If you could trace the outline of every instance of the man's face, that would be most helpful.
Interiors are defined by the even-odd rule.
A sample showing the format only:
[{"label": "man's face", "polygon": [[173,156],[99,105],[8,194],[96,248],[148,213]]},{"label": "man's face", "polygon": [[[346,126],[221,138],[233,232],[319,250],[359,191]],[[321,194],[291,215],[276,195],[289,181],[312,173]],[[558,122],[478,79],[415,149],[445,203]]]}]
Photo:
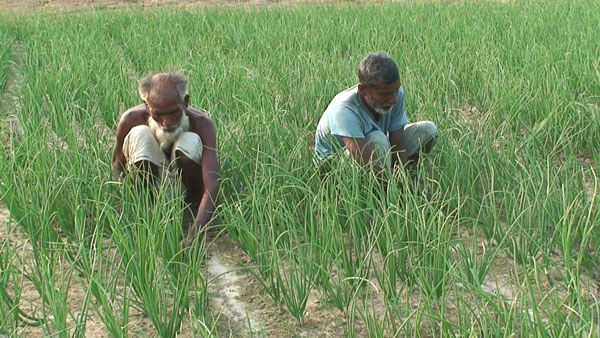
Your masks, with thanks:
[{"label": "man's face", "polygon": [[185,108],[187,108],[186,102],[182,102],[179,95],[176,90],[162,89],[166,91],[159,94],[151,92],[145,104],[147,110],[152,119],[158,123],[163,131],[167,133],[175,131],[180,124],[184,113]]},{"label": "man's face", "polygon": [[381,82],[376,86],[367,88],[359,84],[359,92],[369,107],[370,107],[376,112],[383,115],[388,113],[397,102],[398,92],[400,85],[400,81],[398,80],[390,84],[384,84]]}]

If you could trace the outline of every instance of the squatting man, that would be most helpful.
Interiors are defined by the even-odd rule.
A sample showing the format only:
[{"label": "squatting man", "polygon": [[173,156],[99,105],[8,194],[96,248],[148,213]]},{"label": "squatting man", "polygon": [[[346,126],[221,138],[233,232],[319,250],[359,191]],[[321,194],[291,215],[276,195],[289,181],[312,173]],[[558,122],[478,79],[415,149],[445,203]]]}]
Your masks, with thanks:
[{"label": "squatting man", "polygon": [[361,62],[358,68],[358,76],[359,84],[337,94],[324,112],[318,124],[315,139],[314,161],[321,166],[332,161],[336,152],[342,150],[360,165],[372,165],[377,173],[390,168],[402,168],[410,163],[417,163],[420,152],[428,153],[435,143],[438,133],[436,125],[429,121],[410,123],[407,118],[404,103],[404,92],[400,81],[398,67],[392,58],[384,53],[370,53]]},{"label": "squatting man", "polygon": [[157,73],[142,79],[139,85],[139,93],[143,103],[129,109],[123,113],[118,124],[112,162],[114,176],[120,178],[124,172],[132,173],[134,181],[153,185],[161,179],[181,177],[186,204],[195,215],[194,223],[189,229],[185,243],[191,245],[199,233],[210,221],[214,210],[219,187],[219,163],[216,151],[216,130],[213,122],[204,112],[189,106],[190,98],[187,89],[188,79],[178,73]]}]

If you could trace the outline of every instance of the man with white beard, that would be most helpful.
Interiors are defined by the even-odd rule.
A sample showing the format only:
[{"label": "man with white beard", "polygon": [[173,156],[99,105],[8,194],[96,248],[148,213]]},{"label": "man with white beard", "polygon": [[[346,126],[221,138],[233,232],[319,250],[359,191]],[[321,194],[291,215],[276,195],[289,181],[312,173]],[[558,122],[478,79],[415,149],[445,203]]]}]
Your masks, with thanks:
[{"label": "man with white beard", "polygon": [[322,167],[328,168],[336,153],[342,150],[360,165],[372,165],[377,173],[389,168],[401,168],[410,163],[416,163],[420,152],[428,153],[435,143],[438,133],[436,125],[428,120],[409,124],[404,105],[404,92],[400,83],[398,68],[393,59],[384,53],[370,53],[361,62],[358,68],[359,84],[336,95],[323,114],[318,125],[315,138],[314,162]]},{"label": "man with white beard", "polygon": [[129,109],[123,113],[117,126],[116,141],[112,160],[114,176],[119,179],[125,171],[134,174],[134,181],[141,182],[147,186],[156,184],[161,178],[181,177],[185,193],[185,202],[195,215],[194,224],[190,227],[186,240],[188,246],[192,244],[200,230],[208,224],[214,211],[219,187],[219,163],[216,151],[216,130],[213,121],[203,112],[188,105],[190,98],[187,89],[188,80],[180,73],[156,73],[148,76],[140,81],[139,94],[144,103]]}]

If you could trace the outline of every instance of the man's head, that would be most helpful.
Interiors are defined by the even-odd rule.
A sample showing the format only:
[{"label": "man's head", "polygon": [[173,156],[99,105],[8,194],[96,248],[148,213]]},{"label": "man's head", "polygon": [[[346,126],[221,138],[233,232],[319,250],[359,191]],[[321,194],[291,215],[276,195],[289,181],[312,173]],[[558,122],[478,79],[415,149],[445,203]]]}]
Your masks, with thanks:
[{"label": "man's head", "polygon": [[383,52],[378,54],[372,53],[368,54],[360,63],[358,69],[358,74],[359,82],[358,89],[359,93],[369,107],[378,113],[383,115],[388,113],[397,101],[397,96],[400,83],[398,68],[396,64],[392,58]]},{"label": "man's head", "polygon": [[172,132],[178,127],[189,103],[189,95],[187,91],[188,79],[180,73],[156,73],[148,76],[141,80],[139,86],[139,92],[148,112],[153,120],[159,124],[161,129],[166,132]]},{"label": "man's head", "polygon": [[187,91],[188,79],[180,73],[156,73],[148,76],[141,80],[139,86],[139,92],[140,96],[144,102],[147,111],[150,116],[148,120],[149,125],[154,132],[161,145],[161,148],[168,148],[177,140],[179,136],[189,128],[189,117],[184,113],[189,104],[189,95]]}]

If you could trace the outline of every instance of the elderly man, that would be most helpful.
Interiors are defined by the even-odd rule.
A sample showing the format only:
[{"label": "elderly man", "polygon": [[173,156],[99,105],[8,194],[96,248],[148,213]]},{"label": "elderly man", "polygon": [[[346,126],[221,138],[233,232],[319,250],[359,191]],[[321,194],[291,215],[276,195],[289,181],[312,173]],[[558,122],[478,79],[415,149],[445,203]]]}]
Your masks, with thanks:
[{"label": "elderly man", "polygon": [[435,143],[437,135],[437,127],[433,122],[425,121],[410,124],[406,116],[404,101],[404,92],[401,85],[397,66],[393,59],[384,53],[370,53],[361,62],[358,68],[359,84],[336,95],[323,114],[319,122],[315,138],[315,148],[314,159],[317,164],[323,164],[335,153],[342,149],[360,165],[371,164],[378,173],[387,168],[399,168],[417,160],[420,152],[429,152]]},{"label": "elderly man", "polygon": [[152,185],[161,177],[181,177],[185,194],[185,201],[195,215],[194,225],[190,227],[186,242],[191,245],[196,237],[198,231],[205,227],[212,217],[219,187],[219,164],[216,152],[216,130],[213,121],[202,111],[189,106],[190,97],[187,91],[188,80],[182,75],[177,73],[157,73],[142,79],[139,85],[139,91],[143,104],[131,108],[123,113],[118,124],[112,162],[113,172],[118,179],[126,171],[136,174],[135,180],[150,180]]}]

